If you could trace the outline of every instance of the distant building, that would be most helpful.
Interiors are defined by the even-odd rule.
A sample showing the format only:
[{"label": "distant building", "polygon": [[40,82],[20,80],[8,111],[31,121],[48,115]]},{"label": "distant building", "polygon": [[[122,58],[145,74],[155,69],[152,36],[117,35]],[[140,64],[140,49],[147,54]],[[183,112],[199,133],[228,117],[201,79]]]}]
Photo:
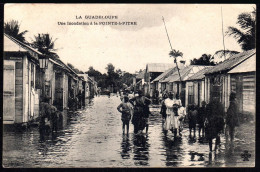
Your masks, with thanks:
[{"label": "distant building", "polygon": [[175,65],[174,63],[150,63],[146,65],[145,73],[145,77],[144,79],[147,84],[144,90],[144,94],[148,94],[148,95],[152,96],[154,91],[155,91],[155,85],[150,83],[152,82],[152,81],[167,70],[176,66]]},{"label": "distant building", "polygon": [[135,91],[140,90],[144,91],[144,86],[143,88],[144,84],[145,72],[145,70],[143,70],[137,74],[133,79],[133,83],[134,89]]}]

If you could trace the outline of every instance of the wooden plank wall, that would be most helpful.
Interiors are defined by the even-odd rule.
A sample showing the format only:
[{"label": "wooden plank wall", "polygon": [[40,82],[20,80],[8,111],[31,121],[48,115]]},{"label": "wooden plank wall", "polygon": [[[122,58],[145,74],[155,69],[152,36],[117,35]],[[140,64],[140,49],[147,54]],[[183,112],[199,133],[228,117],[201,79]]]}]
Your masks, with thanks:
[{"label": "wooden plank wall", "polygon": [[15,123],[22,123],[23,121],[23,62],[21,61],[17,61],[15,65],[15,98]]}]

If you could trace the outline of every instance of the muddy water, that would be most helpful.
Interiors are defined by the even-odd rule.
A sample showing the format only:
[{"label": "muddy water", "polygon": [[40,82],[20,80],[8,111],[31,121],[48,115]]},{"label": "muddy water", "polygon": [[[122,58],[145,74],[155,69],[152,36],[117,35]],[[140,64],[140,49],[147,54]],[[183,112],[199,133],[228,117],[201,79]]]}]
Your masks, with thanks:
[{"label": "muddy water", "polygon": [[[153,111],[150,120],[150,125],[148,134],[138,135],[133,135],[133,126],[130,124],[130,132],[128,136],[122,134],[121,118],[120,114],[116,109],[120,102],[119,97],[113,96],[109,97],[105,96],[101,96],[93,99],[86,107],[73,115],[64,129],[52,135],[41,137],[40,136],[37,128],[31,128],[25,131],[20,132],[14,131],[4,131],[3,136],[3,165],[6,167],[201,167],[250,166],[254,166],[254,143],[249,144],[244,140],[240,140],[236,139],[233,146],[224,139],[223,135],[221,138],[221,145],[217,152],[209,153],[208,143],[203,139],[196,137],[189,137],[187,126],[184,127],[182,139],[174,140],[172,132],[165,135],[162,131],[162,121],[158,111]],[[251,155],[248,161],[243,161],[241,154],[244,150],[248,150]]]}]

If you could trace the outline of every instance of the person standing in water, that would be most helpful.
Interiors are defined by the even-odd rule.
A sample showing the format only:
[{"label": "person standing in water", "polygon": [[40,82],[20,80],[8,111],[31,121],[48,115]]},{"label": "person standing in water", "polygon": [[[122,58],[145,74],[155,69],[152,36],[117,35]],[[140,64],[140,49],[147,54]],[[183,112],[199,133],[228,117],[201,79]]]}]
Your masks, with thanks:
[{"label": "person standing in water", "polygon": [[165,95],[162,100],[161,103],[161,111],[160,112],[162,116],[163,120],[164,123],[165,121],[167,116],[166,112],[167,108],[165,104],[165,100],[168,98],[167,95]]},{"label": "person standing in water", "polygon": [[192,129],[193,131],[193,137],[197,136],[196,135],[196,131],[197,115],[198,113],[194,104],[192,105],[190,105],[188,111],[189,128],[189,134],[190,132],[189,136],[191,137]]},{"label": "person standing in water", "polygon": [[179,98],[179,94],[176,94],[176,99],[174,99],[173,110],[174,114],[173,121],[173,126],[174,136],[177,137],[175,136],[179,137],[179,132],[180,120],[179,120],[180,118],[179,109],[182,105],[181,100]]},{"label": "person standing in water", "polygon": [[122,113],[121,119],[123,123],[122,130],[123,128],[123,134],[125,134],[125,126],[127,129],[127,136],[129,133],[129,122],[131,118],[131,112],[133,107],[132,106],[129,102],[129,99],[126,95],[124,98],[124,102],[121,103],[117,108],[117,110],[121,113]]},{"label": "person standing in water", "polygon": [[235,93],[232,92],[230,95],[230,103],[229,107],[227,111],[226,122],[227,128],[229,132],[229,136],[232,143],[234,139],[234,137],[235,127],[239,125],[238,114],[238,109],[236,100],[236,96]]},{"label": "person standing in water", "polygon": [[168,96],[167,100],[166,98],[164,102],[166,107],[167,108],[166,113],[167,114],[165,122],[163,127],[166,134],[169,131],[167,130],[172,130],[173,133],[173,127],[174,123],[173,122],[174,118],[173,120],[174,116],[173,105],[175,102],[173,98],[173,94],[171,92]]},{"label": "person standing in water", "polygon": [[206,102],[204,101],[202,101],[202,107],[200,107],[198,111],[197,122],[199,126],[199,136],[200,138],[202,134],[202,137],[204,137],[205,131],[204,122],[205,124],[206,110]]},{"label": "person standing in water", "polygon": [[224,126],[224,108],[222,104],[220,102],[218,97],[213,97],[212,99],[206,107],[206,111],[205,130],[205,135],[209,142],[209,148],[211,152],[212,150],[212,142],[214,138],[216,138],[215,145],[215,151],[220,142],[220,134],[223,130]]},{"label": "person standing in water", "polygon": [[138,96],[131,99],[130,102],[133,106],[134,104],[134,114],[132,118],[132,122],[134,126],[134,133],[141,133],[142,131],[145,127],[145,118],[144,114],[145,108],[145,101],[149,101],[150,103],[150,99],[149,99],[144,96],[143,97],[143,93],[140,89],[138,92]]},{"label": "person standing in water", "polygon": [[146,130],[146,134],[148,134],[149,122],[149,116],[151,113],[149,109],[149,106],[151,102],[149,99],[145,99],[144,113],[145,125]]}]

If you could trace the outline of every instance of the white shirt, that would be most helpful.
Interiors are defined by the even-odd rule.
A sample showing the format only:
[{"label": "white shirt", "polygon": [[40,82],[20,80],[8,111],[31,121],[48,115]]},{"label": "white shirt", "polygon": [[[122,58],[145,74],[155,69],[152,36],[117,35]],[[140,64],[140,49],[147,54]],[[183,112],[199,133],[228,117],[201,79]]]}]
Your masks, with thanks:
[{"label": "white shirt", "polygon": [[174,98],[173,100],[172,100],[168,98],[167,98],[164,103],[165,103],[165,104],[167,108],[166,113],[169,114],[173,114],[174,115],[173,109],[173,105],[175,102]]}]

